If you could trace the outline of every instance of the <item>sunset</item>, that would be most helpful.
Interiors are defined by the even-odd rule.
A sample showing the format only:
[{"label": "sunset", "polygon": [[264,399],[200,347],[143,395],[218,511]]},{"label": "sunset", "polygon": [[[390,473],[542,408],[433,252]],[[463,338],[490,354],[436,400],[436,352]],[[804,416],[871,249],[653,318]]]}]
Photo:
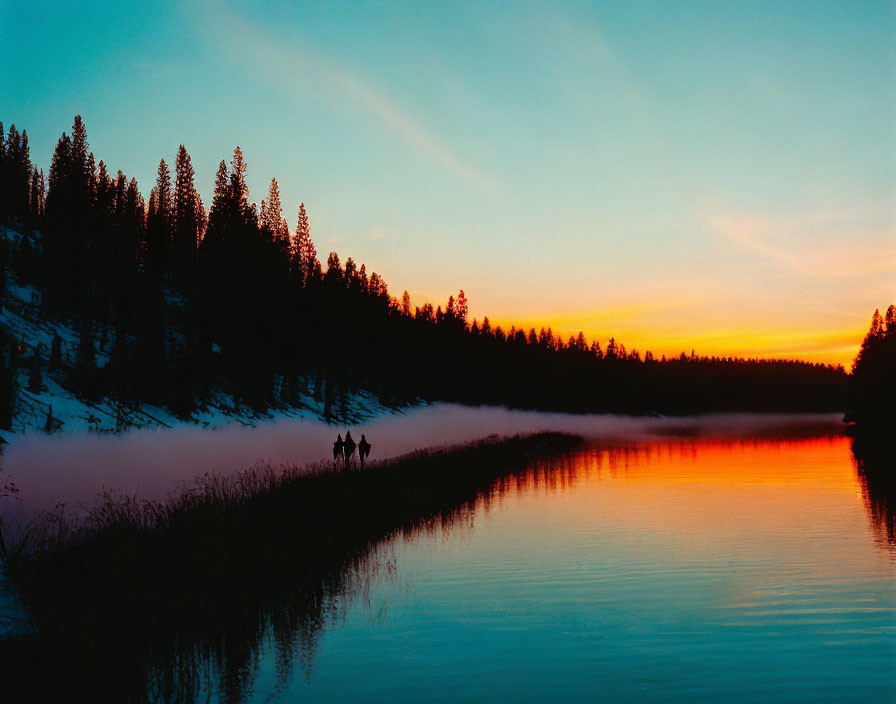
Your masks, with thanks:
[{"label": "sunset", "polygon": [[158,12],[158,4],[22,4],[3,7],[5,73],[0,102],[16,112],[3,118],[28,126],[32,157],[46,165],[60,130],[79,112],[90,127],[92,150],[144,184],[153,182],[159,154],[171,161],[179,143],[187,145],[196,168],[196,185],[206,204],[211,202],[215,165],[238,144],[247,158],[250,197],[260,204],[272,176],[278,179],[286,219],[292,228],[300,201],[307,205],[318,251],[348,253],[382,274],[394,291],[408,290],[415,302],[439,301],[463,288],[473,316],[605,340],[613,336],[642,351],[795,358],[849,365],[875,310],[896,294],[896,12],[890,2],[764,5],[638,3],[638,8],[584,3],[501,5],[461,4],[270,6],[199,4]]},{"label": "sunset", "polygon": [[0,700],[12,702],[383,702],[715,703],[890,702],[896,699],[896,173],[896,4],[895,0],[445,2],[0,2]]}]

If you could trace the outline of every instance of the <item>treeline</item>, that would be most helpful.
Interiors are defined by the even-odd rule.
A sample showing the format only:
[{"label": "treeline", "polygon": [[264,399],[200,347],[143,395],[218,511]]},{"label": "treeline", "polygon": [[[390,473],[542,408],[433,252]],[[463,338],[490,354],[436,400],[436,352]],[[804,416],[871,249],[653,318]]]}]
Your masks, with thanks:
[{"label": "treeline", "polygon": [[896,306],[890,305],[883,317],[878,310],[874,311],[870,328],[863,341],[858,354],[854,361],[849,386],[849,412],[846,416],[862,426],[888,426],[891,431],[896,427]]},{"label": "treeline", "polygon": [[70,324],[78,333],[78,343],[69,351],[57,336],[49,350],[29,343],[27,350],[5,330],[0,335],[0,426],[10,427],[18,368],[29,369],[29,386],[40,389],[44,372],[88,399],[108,398],[121,403],[164,405],[185,419],[219,390],[228,392],[236,406],[260,410],[296,404],[304,393],[324,404],[326,416],[345,416],[348,398],[359,388],[371,390],[390,406],[422,399],[495,404],[552,410],[679,413],[718,410],[835,410],[843,407],[846,376],[842,368],[785,360],[765,361],[685,355],[669,359],[628,349],[611,338],[606,348],[580,334],[565,340],[547,330],[492,327],[488,319],[470,321],[463,290],[443,306],[412,306],[408,292],[395,299],[380,276],[332,251],[321,268],[303,203],[292,234],[283,216],[276,178],[260,208],[248,198],[246,161],[237,146],[230,163],[220,162],[208,213],[196,189],[190,156],[182,144],[176,155],[174,175],[163,158],[147,201],[135,180],[94,160],[81,116],[76,116],[70,135],[63,133],[57,144],[47,178],[30,161],[26,134],[11,127],[5,139],[0,125],[1,218],[22,232],[3,241],[1,277],[12,271],[19,283],[38,288],[42,316]]}]

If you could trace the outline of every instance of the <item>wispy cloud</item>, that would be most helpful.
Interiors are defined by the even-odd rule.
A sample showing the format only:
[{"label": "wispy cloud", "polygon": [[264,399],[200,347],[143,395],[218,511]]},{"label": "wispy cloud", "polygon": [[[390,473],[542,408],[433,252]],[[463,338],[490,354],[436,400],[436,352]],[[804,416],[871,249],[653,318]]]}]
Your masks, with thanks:
[{"label": "wispy cloud", "polygon": [[866,229],[857,228],[856,221],[838,215],[824,214],[788,219],[774,219],[716,214],[703,217],[704,223],[714,232],[745,249],[751,250],[775,262],[789,271],[804,276],[828,278],[858,277],[866,275],[896,272],[896,228],[888,226]]},{"label": "wispy cloud", "polygon": [[497,186],[464,160],[436,134],[426,127],[405,108],[390,98],[370,81],[340,66],[336,62],[309,49],[307,44],[286,43],[239,15],[215,5],[206,5],[201,17],[197,19],[202,35],[214,38],[214,45],[242,63],[252,67],[253,74],[264,80],[273,81],[281,94],[293,95],[298,106],[310,96],[337,108],[343,108],[346,101],[379,120],[417,152],[459,176],[477,189],[495,195],[498,191]]}]

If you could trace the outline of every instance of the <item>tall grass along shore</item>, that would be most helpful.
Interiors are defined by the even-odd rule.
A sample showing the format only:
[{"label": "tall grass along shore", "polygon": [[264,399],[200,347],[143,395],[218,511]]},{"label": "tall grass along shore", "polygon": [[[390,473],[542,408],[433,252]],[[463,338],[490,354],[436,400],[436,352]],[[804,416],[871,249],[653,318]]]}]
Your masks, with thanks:
[{"label": "tall grass along shore", "polygon": [[278,681],[285,685],[297,660],[309,668],[321,629],[338,605],[360,590],[377,566],[376,547],[391,538],[419,530],[447,527],[469,513],[504,478],[537,462],[568,452],[581,442],[580,438],[554,432],[504,438],[493,437],[460,446],[423,450],[349,471],[332,464],[285,468],[255,467],[226,477],[210,474],[197,479],[194,486],[157,503],[107,492],[86,514],[76,518],[53,513],[30,527],[4,526],[3,569],[26,615],[22,629],[0,641],[0,669],[13,701],[82,700],[193,702],[217,694],[224,701],[242,701],[250,692],[264,643],[275,643]]}]

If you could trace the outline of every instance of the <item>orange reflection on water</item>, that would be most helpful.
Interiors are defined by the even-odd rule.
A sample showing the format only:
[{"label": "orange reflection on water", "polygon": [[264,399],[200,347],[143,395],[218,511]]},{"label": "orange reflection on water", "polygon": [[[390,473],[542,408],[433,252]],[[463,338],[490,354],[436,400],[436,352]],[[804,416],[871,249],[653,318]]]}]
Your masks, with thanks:
[{"label": "orange reflection on water", "polygon": [[690,483],[715,483],[727,485],[760,485],[799,488],[855,490],[855,473],[849,460],[849,444],[841,437],[819,437],[800,440],[780,440],[758,439],[740,440],[694,439],[665,443],[606,449],[592,448],[582,453],[580,459],[589,474],[595,474],[599,480],[607,471],[611,477],[634,483],[667,484]]},{"label": "orange reflection on water", "polygon": [[684,439],[609,447],[588,447],[568,457],[545,462],[501,482],[485,505],[486,511],[493,502],[510,507],[510,514],[517,514],[520,530],[534,512],[546,524],[574,517],[583,530],[604,531],[616,536],[619,526],[628,526],[665,543],[670,551],[702,551],[709,560],[716,553],[740,550],[761,560],[784,558],[805,542],[806,552],[829,554],[829,567],[821,560],[819,569],[834,577],[839,559],[850,559],[863,551],[884,547],[896,558],[896,526],[892,501],[855,466],[849,438],[833,435],[800,439]]}]

